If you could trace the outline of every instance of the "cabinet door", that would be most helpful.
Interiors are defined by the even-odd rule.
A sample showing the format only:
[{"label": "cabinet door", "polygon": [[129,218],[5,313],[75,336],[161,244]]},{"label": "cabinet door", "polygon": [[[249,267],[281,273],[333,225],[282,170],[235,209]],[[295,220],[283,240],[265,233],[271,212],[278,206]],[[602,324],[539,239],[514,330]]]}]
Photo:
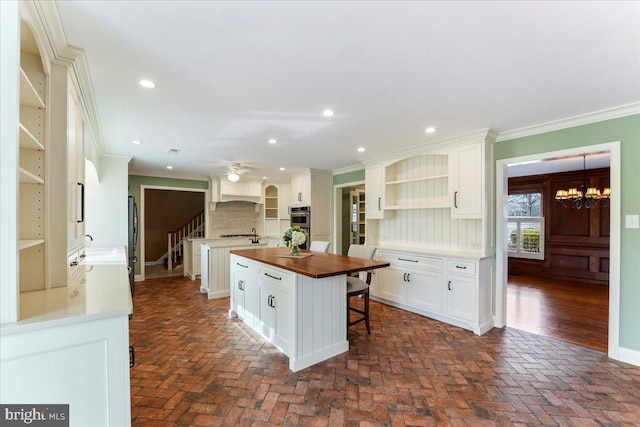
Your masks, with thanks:
[{"label": "cabinet door", "polygon": [[452,217],[457,218],[478,218],[482,217],[482,207],[483,187],[481,171],[482,169],[482,146],[479,144],[472,144],[454,148],[452,157],[453,181],[453,202]]},{"label": "cabinet door", "polygon": [[474,277],[468,277],[453,275],[449,275],[447,283],[447,313],[451,316],[466,320],[472,320],[475,318],[476,296],[476,281]]},{"label": "cabinet door", "polygon": [[305,175],[292,178],[291,185],[291,206],[299,207],[302,206],[310,206],[311,202],[311,179],[310,175]]},{"label": "cabinet door", "polygon": [[80,244],[79,225],[84,220],[83,216],[84,178],[79,176],[78,163],[78,159],[83,152],[80,145],[82,139],[80,130],[81,126],[80,111],[79,101],[72,83],[69,80],[67,95],[67,179],[68,183],[67,230],[67,250],[70,251],[77,249]]},{"label": "cabinet door", "polygon": [[293,326],[294,320],[293,313],[294,311],[292,294],[279,290],[275,290],[274,297],[271,302],[272,307],[275,312],[275,333],[272,340],[274,344],[281,348],[286,355],[292,355],[294,330]]},{"label": "cabinet door", "polygon": [[442,273],[425,270],[416,270],[412,269],[407,271],[408,276],[407,285],[407,304],[415,307],[437,313],[442,313],[442,301],[443,277]]},{"label": "cabinet door", "polygon": [[279,184],[278,187],[278,215],[279,219],[283,220],[284,219],[289,220],[289,209],[291,205],[291,184]]},{"label": "cabinet door", "polygon": [[380,270],[380,280],[378,284],[379,288],[379,296],[388,300],[400,303],[406,303],[406,288],[407,284],[406,279],[406,270],[403,268],[399,268],[392,265],[388,267]]},{"label": "cabinet door", "polygon": [[258,287],[258,317],[256,327],[259,332],[266,336],[269,341],[273,342],[275,334],[276,316],[275,310],[272,306],[272,302],[275,295],[273,288],[263,282],[262,281]]},{"label": "cabinet door", "polygon": [[365,189],[366,193],[365,214],[366,219],[383,219],[383,210],[384,204],[382,188],[382,165],[372,165],[365,168]]},{"label": "cabinet door", "polygon": [[255,316],[255,278],[235,268],[233,278],[234,308],[239,318],[241,319],[250,326],[254,326]]}]

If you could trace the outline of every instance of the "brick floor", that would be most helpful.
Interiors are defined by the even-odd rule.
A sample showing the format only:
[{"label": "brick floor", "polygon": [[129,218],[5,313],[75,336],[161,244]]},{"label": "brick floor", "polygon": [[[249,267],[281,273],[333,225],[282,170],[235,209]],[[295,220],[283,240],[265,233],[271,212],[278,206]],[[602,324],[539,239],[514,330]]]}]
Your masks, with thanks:
[{"label": "brick floor", "polygon": [[513,329],[495,329],[482,336],[417,315],[377,303],[371,302],[372,335],[367,336],[363,323],[349,329],[350,351],[297,373],[288,370],[288,359],[239,320],[228,318],[229,299],[209,300],[199,292],[199,282],[180,277],[149,280],[137,284],[130,330],[131,344],[135,346],[136,365],[131,372],[132,425],[137,426],[518,426],[556,425],[561,426],[640,426],[640,368],[610,360],[604,353]]}]

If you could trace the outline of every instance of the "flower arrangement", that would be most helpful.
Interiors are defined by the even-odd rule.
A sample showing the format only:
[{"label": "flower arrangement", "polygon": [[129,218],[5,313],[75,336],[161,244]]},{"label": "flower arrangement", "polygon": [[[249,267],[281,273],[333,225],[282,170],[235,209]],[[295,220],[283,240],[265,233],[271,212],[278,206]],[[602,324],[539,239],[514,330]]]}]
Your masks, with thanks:
[{"label": "flower arrangement", "polygon": [[297,226],[290,227],[286,229],[284,234],[283,239],[287,247],[291,247],[291,255],[299,255],[300,251],[299,246],[305,243],[308,238],[308,233],[301,228],[302,227],[295,225]]}]

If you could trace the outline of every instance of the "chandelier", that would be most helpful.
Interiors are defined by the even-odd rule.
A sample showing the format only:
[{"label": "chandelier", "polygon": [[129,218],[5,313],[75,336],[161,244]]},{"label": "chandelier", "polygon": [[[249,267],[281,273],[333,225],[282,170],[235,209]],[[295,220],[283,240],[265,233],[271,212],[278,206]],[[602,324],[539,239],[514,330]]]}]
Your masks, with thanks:
[{"label": "chandelier", "polygon": [[563,207],[568,208],[579,209],[584,208],[588,209],[597,208],[603,208],[609,205],[611,191],[608,187],[603,189],[602,193],[596,188],[587,186],[586,171],[586,155],[583,155],[583,182],[581,185],[581,191],[576,188],[571,188],[567,190],[558,190],[556,193],[555,198]]}]

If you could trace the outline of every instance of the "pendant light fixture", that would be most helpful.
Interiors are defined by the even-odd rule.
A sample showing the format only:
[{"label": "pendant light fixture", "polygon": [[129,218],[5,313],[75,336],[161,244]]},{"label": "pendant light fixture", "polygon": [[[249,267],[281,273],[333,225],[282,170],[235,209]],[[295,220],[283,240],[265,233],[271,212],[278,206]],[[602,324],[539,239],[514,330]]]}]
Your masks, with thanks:
[{"label": "pendant light fixture", "polygon": [[555,198],[563,207],[577,209],[586,208],[584,209],[602,208],[607,207],[610,201],[611,191],[609,187],[604,188],[602,192],[600,190],[593,187],[588,187],[586,175],[586,155],[583,155],[583,182],[579,191],[577,188],[571,188],[567,190],[558,190],[556,193]]}]

